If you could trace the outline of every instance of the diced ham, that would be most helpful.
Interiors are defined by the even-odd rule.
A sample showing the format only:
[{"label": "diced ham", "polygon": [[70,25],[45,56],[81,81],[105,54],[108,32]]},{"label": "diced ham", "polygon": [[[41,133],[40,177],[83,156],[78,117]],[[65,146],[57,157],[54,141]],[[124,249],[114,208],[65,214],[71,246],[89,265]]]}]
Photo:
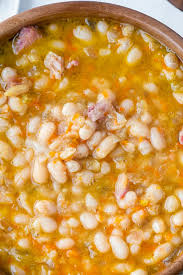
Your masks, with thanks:
[{"label": "diced ham", "polygon": [[181,129],[179,133],[179,142],[182,146],[183,144],[183,129]]},{"label": "diced ham", "polygon": [[42,37],[41,33],[40,33],[36,27],[32,26],[30,26],[22,28],[17,37],[16,35],[14,39],[13,38],[13,42],[12,46],[14,54],[18,55],[21,51],[27,48],[33,44],[34,42]]},{"label": "diced ham", "polygon": [[70,68],[75,67],[79,65],[79,61],[77,60],[72,60],[68,62],[66,66],[66,69],[72,69]]},{"label": "diced ham", "polygon": [[50,51],[46,56],[44,60],[44,66],[50,70],[50,77],[53,78],[57,79],[61,79],[61,75],[63,74],[64,70],[64,58]]},{"label": "diced ham", "polygon": [[119,175],[115,185],[115,196],[117,201],[118,201],[124,197],[128,190],[128,179],[126,174],[124,173],[120,174]]},{"label": "diced ham", "polygon": [[96,121],[100,119],[103,119],[110,110],[112,107],[110,103],[111,102],[109,102],[105,100],[99,102],[98,103],[89,105],[88,108],[88,116],[92,121]]}]

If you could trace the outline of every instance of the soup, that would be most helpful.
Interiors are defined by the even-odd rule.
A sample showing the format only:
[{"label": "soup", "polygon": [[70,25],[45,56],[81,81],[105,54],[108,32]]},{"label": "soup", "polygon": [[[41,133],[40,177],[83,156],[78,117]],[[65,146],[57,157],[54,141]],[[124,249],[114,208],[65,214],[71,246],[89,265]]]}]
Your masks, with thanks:
[{"label": "soup", "polygon": [[73,19],[62,19],[38,26],[26,26],[13,39],[1,44],[0,59],[1,88],[0,97],[0,266],[3,273],[20,275],[46,275],[123,274],[140,275],[153,274],[163,269],[182,253],[183,235],[183,109],[183,65],[176,55],[145,32],[129,24],[94,18],[77,18]]}]

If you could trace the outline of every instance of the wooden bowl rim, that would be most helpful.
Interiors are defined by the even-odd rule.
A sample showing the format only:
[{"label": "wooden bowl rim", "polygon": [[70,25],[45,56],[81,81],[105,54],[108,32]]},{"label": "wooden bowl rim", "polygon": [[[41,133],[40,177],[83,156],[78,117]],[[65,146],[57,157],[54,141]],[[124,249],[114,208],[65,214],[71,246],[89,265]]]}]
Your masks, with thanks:
[{"label": "wooden bowl rim", "polygon": [[[59,18],[60,16],[65,17],[93,16],[105,18],[110,18],[118,21],[130,23],[150,34],[156,39],[173,51],[183,60],[183,38],[171,29],[162,23],[151,17],[137,11],[121,6],[102,2],[92,1],[68,1],[70,2],[55,3],[34,8],[21,13],[9,18],[6,20],[0,23],[0,41],[4,39],[10,38],[14,35],[23,27],[28,25],[32,25],[48,21],[55,18]],[[176,259],[173,263],[169,264],[165,269],[156,275],[174,275],[182,269],[183,269],[183,255]]]}]

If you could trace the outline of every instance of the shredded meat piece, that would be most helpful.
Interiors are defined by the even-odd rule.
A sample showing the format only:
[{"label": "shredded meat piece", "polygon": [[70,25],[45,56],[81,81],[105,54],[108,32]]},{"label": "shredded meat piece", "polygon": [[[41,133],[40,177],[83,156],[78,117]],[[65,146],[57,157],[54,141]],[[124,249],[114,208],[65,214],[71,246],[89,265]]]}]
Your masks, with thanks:
[{"label": "shredded meat piece", "polygon": [[97,120],[105,118],[106,114],[109,112],[112,107],[110,103],[111,102],[109,102],[105,100],[99,102],[98,103],[89,105],[88,108],[88,117],[93,121],[97,121]]},{"label": "shredded meat piece", "polygon": [[36,27],[32,26],[30,26],[22,28],[17,37],[16,35],[13,40],[12,46],[14,54],[18,55],[21,51],[27,48],[33,44],[34,42],[42,37],[41,33],[40,33]]},{"label": "shredded meat piece", "polygon": [[50,51],[46,56],[44,62],[45,67],[49,69],[50,71],[50,77],[53,78],[57,79],[61,79],[61,75],[63,74],[64,70],[64,58]]},{"label": "shredded meat piece", "polygon": [[79,65],[79,61],[77,60],[72,60],[68,62],[66,66],[66,69],[72,69],[70,68],[75,67]]}]

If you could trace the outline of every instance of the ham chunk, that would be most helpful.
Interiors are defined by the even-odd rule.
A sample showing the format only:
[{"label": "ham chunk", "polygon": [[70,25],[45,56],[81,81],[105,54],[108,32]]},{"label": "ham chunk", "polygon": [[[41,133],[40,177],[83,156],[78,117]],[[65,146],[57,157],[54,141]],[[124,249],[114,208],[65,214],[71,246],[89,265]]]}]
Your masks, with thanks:
[{"label": "ham chunk", "polygon": [[63,74],[64,70],[64,58],[50,51],[46,56],[44,60],[44,63],[45,67],[49,69],[50,73],[50,77],[53,78],[57,79],[61,79],[61,75]]},{"label": "ham chunk", "polygon": [[18,55],[21,51],[31,46],[34,42],[42,37],[42,36],[36,27],[32,26],[30,26],[22,28],[18,35],[18,38],[16,35],[15,38],[13,40],[13,44],[12,46],[14,54]]},{"label": "ham chunk", "polygon": [[92,105],[88,106],[88,117],[93,121],[97,121],[97,120],[105,118],[106,114],[109,112],[112,107],[110,103],[111,102],[105,101],[107,100],[103,100],[95,104],[90,104]]}]

